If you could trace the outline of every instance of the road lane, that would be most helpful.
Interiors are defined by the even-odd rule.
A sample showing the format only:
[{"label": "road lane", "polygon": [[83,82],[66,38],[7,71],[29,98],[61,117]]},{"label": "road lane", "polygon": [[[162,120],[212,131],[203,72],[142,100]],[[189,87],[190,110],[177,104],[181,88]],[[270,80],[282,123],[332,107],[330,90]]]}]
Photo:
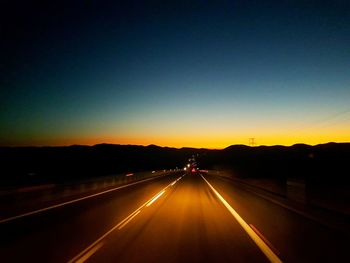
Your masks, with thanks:
[{"label": "road lane", "polygon": [[284,261],[297,263],[308,262],[350,262],[350,257],[348,252],[348,248],[350,243],[350,238],[346,233],[329,228],[281,206],[243,189],[238,185],[228,179],[209,174],[205,176],[210,183],[220,192],[225,199],[235,210],[239,211],[240,215],[250,224],[260,232],[276,249],[281,254]]},{"label": "road lane", "polygon": [[96,246],[100,246],[101,243],[103,243],[104,239],[114,231],[116,230],[120,230],[126,225],[135,217],[138,215],[145,206],[147,207],[149,206],[159,198],[169,187],[174,185],[174,183],[181,179],[184,176],[180,176],[176,180],[165,187],[158,193],[144,203],[140,206],[133,212],[126,217],[121,221],[110,229],[96,240],[77,255],[68,262],[84,261],[83,259],[88,257],[87,255],[91,255],[91,251],[95,251]]},{"label": "road lane", "polygon": [[103,245],[89,257],[88,262],[204,262],[268,262],[266,257],[213,193],[200,176],[186,175],[183,179],[159,196],[151,206],[145,208],[127,225],[119,231],[114,232],[103,240]]},{"label": "road lane", "polygon": [[268,242],[266,238],[262,236],[260,232],[251,224],[247,224],[241,216],[232,207],[212,185],[207,181],[203,175],[200,175],[203,179],[208,185],[217,197],[225,206],[231,214],[237,221],[245,231],[260,249],[270,261],[271,262],[276,263],[280,263],[282,262],[273,248],[274,248],[270,242]]},{"label": "road lane", "polygon": [[101,195],[68,205],[30,216],[0,224],[0,262],[66,262],[77,254],[117,223],[121,221],[141,204],[155,195],[162,189],[177,178],[179,175],[169,175],[158,179],[146,182]]},{"label": "road lane", "polygon": [[[268,262],[267,258],[204,180],[199,175],[185,175],[180,181],[178,174],[161,178],[98,196],[39,214],[0,224],[0,262],[67,262],[72,259],[82,262],[246,262]],[[285,262],[350,262],[347,250],[350,243],[349,237],[321,225],[238,187],[229,180],[210,175],[205,175],[206,179],[261,239]]]}]

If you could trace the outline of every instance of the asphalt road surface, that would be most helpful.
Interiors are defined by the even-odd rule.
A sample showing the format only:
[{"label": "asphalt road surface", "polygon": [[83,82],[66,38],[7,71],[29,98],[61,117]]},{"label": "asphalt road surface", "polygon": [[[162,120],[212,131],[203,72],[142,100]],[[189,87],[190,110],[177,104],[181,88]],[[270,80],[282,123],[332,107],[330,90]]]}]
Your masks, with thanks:
[{"label": "asphalt road surface", "polygon": [[348,235],[324,226],[242,189],[226,180],[208,174],[184,175],[174,174],[108,192],[65,205],[0,223],[0,262],[184,262],[349,262],[348,249],[350,244]]}]

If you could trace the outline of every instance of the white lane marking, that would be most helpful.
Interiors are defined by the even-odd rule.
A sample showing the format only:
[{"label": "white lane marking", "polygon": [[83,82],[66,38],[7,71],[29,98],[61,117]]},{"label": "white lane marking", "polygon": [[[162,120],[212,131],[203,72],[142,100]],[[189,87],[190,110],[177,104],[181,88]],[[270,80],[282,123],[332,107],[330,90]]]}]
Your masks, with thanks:
[{"label": "white lane marking", "polygon": [[152,203],[156,201],[160,196],[164,194],[165,190],[164,190],[161,192],[150,201],[146,206],[149,207],[151,204],[152,206]]},{"label": "white lane marking", "polygon": [[163,175],[159,176],[146,179],[132,183],[114,188],[104,191],[94,194],[80,198],[69,201],[44,208],[29,212],[19,215],[0,220],[0,223],[4,223],[10,221],[24,217],[36,214],[53,209],[64,206],[81,201],[87,199],[111,192],[124,188],[142,183],[148,181],[156,179],[162,177]]},{"label": "white lane marking", "polygon": [[[86,248],[76,256],[68,262],[71,263],[76,262],[87,253],[98,243],[111,233],[131,217],[135,214],[135,213],[140,212],[139,208],[132,213],[116,225],[99,238],[94,242]],[[144,206],[146,204],[145,202]]]},{"label": "white lane marking", "polygon": [[137,216],[141,211],[140,210],[138,211],[134,214],[126,221],[120,226],[118,227],[119,231],[121,229],[130,222],[133,218]]},{"label": "white lane marking", "polygon": [[228,203],[216,190],[204,177],[202,174],[201,176],[211,189],[225,206],[241,226],[255,243],[270,261],[271,262],[276,263],[280,263],[282,262],[279,258],[270,248],[253,230],[242,218]]},{"label": "white lane marking", "polygon": [[181,178],[185,176],[183,174],[182,176],[175,180],[171,185],[172,186],[176,184],[180,179],[183,179]]},{"label": "white lane marking", "polygon": [[83,263],[89,258],[99,249],[103,246],[103,244],[105,243],[101,242],[97,244],[91,249],[82,257],[78,260],[77,259],[76,263]]},{"label": "white lane marking", "polygon": [[148,204],[151,200],[161,192],[166,190],[167,188],[171,186],[171,183],[164,188],[161,191],[151,198],[144,203],[133,212],[120,222],[104,234],[90,245],[82,251],[79,254],[69,261],[68,262],[68,263],[72,263],[77,261],[78,259],[82,257],[97,244],[100,242],[111,233],[122,225],[127,221],[131,221],[129,219],[133,217],[134,215],[139,213],[144,206]]}]

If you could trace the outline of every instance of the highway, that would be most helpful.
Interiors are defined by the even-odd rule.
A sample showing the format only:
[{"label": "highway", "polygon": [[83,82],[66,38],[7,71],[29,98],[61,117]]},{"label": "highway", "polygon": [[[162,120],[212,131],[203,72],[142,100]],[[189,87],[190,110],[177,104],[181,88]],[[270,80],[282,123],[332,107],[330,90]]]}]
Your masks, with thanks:
[{"label": "highway", "polygon": [[118,189],[43,211],[0,223],[0,262],[349,262],[348,248],[350,240],[347,234],[326,227],[243,189],[227,180],[208,174],[174,174],[169,175]]}]

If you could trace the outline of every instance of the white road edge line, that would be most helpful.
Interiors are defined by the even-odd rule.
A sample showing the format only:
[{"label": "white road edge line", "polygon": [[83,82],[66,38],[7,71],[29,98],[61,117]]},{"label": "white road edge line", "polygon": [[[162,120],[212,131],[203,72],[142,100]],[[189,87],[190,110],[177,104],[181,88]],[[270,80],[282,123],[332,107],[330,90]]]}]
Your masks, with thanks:
[{"label": "white road edge line", "polygon": [[172,182],[164,188],[161,191],[151,198],[144,203],[138,208],[124,219],[108,231],[90,245],[82,251],[76,256],[72,259],[67,262],[69,263],[78,262],[79,259],[83,257],[87,253],[97,244],[100,242],[111,233],[118,228],[121,229],[120,227],[126,222],[127,223],[135,216],[139,213],[140,213],[142,208],[150,202],[155,197],[161,192],[163,191],[163,192],[169,187],[170,187],[173,182]]},{"label": "white road edge line", "polygon": [[216,190],[204,177],[201,173],[201,176],[206,183],[207,183],[210,188],[229,211],[232,215],[246,232],[255,243],[270,261],[271,262],[276,263],[280,263],[282,262],[279,258],[270,248],[253,230],[242,218],[228,203]]},{"label": "white road edge line", "polygon": [[0,220],[0,224],[24,217],[36,214],[53,209],[67,205],[81,201],[87,199],[111,192],[124,188],[138,184],[152,180],[153,180],[161,177],[165,175],[161,175],[161,176],[149,178],[125,185],[124,185],[114,188],[104,191],[94,194],[90,195],[80,198],[72,200],[62,203],[58,204],[48,207],[36,210],[19,215]]},{"label": "white road edge line", "polygon": [[76,263],[83,263],[89,258],[99,249],[103,246],[103,244],[105,243],[101,242],[97,244],[91,249],[82,257],[78,260],[77,259]]}]

